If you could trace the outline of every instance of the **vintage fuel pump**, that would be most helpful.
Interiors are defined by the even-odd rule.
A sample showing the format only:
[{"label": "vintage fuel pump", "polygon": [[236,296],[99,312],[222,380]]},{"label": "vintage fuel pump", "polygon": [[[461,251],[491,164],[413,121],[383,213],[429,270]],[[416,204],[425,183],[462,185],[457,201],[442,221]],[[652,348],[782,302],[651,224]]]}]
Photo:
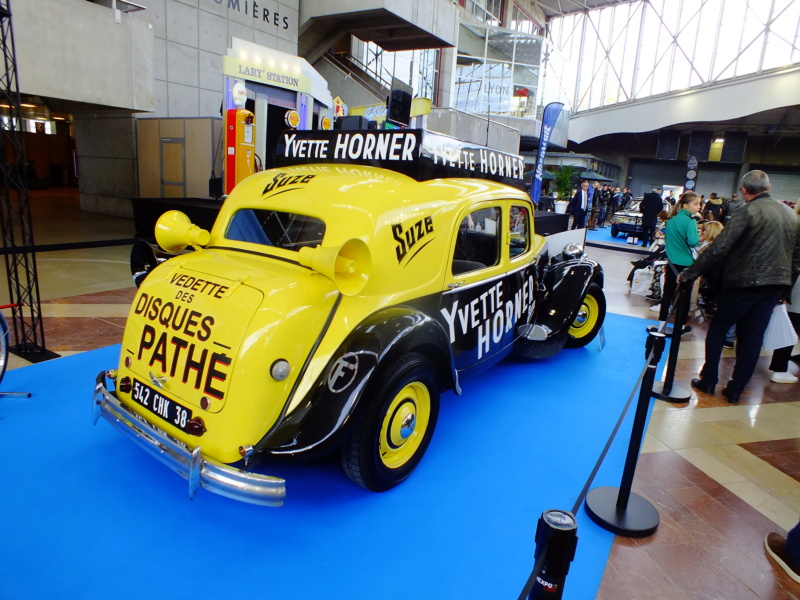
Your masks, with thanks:
[{"label": "vintage fuel pump", "polygon": [[238,182],[255,173],[255,116],[251,111],[241,108],[234,108],[227,111],[226,120],[226,140],[225,179],[225,194],[229,194]]}]

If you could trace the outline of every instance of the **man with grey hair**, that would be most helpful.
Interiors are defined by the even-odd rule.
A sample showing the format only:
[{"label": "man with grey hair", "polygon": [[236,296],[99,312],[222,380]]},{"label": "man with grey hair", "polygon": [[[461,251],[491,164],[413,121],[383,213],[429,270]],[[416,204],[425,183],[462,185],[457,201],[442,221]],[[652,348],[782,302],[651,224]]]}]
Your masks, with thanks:
[{"label": "man with grey hair", "polygon": [[710,323],[705,342],[705,362],[699,377],[691,381],[692,388],[702,393],[713,395],[719,376],[719,365],[725,334],[733,324],[737,324],[737,343],[736,360],[732,376],[722,393],[731,404],[737,404],[756,367],[763,341],[763,337],[773,309],[780,300],[787,298],[792,285],[800,273],[800,236],[797,217],[789,207],[771,197],[769,177],[764,171],[753,170],[743,175],[740,190],[746,203],[736,210],[720,235],[702,252],[694,263],[679,274],[679,283],[690,281],[713,269],[720,271],[722,288],[718,297],[717,311]]}]

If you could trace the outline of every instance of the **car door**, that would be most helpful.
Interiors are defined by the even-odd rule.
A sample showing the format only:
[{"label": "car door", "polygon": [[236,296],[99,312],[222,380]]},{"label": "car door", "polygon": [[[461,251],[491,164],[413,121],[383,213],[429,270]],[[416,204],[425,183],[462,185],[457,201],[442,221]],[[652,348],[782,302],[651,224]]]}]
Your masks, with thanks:
[{"label": "car door", "polygon": [[458,221],[459,226],[452,242],[444,292],[441,297],[439,318],[449,335],[456,366],[460,373],[479,370],[496,362],[512,349],[517,321],[526,317],[532,305],[534,276],[531,261],[533,255],[530,208],[523,201],[499,200],[474,204],[463,211]]}]

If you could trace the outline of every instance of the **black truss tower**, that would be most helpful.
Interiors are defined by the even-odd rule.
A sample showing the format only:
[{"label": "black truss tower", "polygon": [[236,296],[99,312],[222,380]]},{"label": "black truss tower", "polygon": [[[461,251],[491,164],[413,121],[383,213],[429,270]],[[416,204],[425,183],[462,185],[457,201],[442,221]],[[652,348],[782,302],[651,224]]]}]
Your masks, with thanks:
[{"label": "black truss tower", "polygon": [[0,126],[3,153],[0,157],[0,169],[2,173],[0,216],[9,292],[12,304],[12,326],[17,346],[9,348],[24,359],[35,362],[56,356],[45,349],[44,337],[32,227],[26,153],[23,133],[15,131],[21,124],[21,105],[14,44],[10,0],[0,0],[0,44],[4,63],[0,75],[0,100],[10,106],[10,124]]}]

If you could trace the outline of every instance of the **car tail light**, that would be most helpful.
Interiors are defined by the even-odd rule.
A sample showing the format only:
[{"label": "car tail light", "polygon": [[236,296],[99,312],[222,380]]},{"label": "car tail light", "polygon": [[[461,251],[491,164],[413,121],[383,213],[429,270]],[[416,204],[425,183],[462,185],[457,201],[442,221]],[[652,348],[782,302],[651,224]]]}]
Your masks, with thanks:
[{"label": "car tail light", "polygon": [[206,427],[202,418],[197,416],[189,420],[186,424],[185,431],[191,435],[197,436],[201,436],[207,431]]}]

